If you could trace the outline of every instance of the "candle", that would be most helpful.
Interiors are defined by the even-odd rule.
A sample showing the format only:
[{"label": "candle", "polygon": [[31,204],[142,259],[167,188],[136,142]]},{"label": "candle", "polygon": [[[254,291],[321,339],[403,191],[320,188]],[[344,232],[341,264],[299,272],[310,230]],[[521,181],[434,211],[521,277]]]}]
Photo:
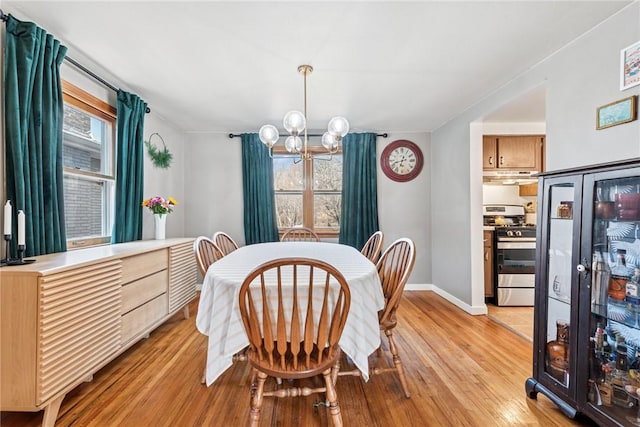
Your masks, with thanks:
[{"label": "candle", "polygon": [[20,245],[24,246],[25,244],[25,215],[23,211],[19,209],[18,214],[18,245]]},{"label": "candle", "polygon": [[11,204],[9,199],[5,204],[4,209],[4,235],[11,235],[12,233],[12,209]]}]

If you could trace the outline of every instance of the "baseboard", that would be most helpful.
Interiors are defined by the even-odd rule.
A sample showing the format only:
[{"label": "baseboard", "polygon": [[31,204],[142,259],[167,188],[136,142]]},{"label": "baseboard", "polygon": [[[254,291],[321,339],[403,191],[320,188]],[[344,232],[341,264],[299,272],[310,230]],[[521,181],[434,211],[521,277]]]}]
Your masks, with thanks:
[{"label": "baseboard", "polygon": [[485,304],[478,306],[472,306],[456,297],[432,284],[407,284],[404,290],[411,291],[432,291],[471,315],[485,315],[489,313]]}]

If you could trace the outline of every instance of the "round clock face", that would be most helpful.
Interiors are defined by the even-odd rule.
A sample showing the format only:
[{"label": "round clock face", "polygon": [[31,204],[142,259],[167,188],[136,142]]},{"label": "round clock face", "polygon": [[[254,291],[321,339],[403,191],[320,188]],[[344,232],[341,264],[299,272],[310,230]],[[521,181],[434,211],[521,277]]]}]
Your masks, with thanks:
[{"label": "round clock face", "polygon": [[396,140],[389,144],[383,151],[381,158],[381,166],[384,173],[391,179],[398,182],[403,182],[411,180],[418,176],[423,166],[423,157],[420,148],[413,142],[406,140]]}]

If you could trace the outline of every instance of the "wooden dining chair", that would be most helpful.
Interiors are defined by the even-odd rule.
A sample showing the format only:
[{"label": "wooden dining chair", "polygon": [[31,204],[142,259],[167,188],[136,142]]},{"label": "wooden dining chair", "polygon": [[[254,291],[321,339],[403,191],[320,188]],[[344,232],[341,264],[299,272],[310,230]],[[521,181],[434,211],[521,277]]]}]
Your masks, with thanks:
[{"label": "wooden dining chair", "polygon": [[[333,425],[342,426],[342,419],[332,375],[340,355],[339,341],[348,316],[351,300],[349,288],[343,275],[331,265],[319,260],[304,258],[281,258],[261,264],[247,276],[240,289],[239,298],[242,321],[250,343],[247,355],[257,377],[257,383],[252,393],[250,407],[250,426],[259,426],[263,397],[286,397],[307,396],[312,393],[325,393]],[[313,377],[321,373],[324,379],[324,386],[312,388],[293,382],[291,387],[265,391],[265,382],[268,377],[296,380]]]},{"label": "wooden dining chair", "polygon": [[388,337],[389,350],[392,355],[394,367],[388,368],[371,368],[372,375],[391,371],[397,372],[403,390],[406,397],[410,397],[403,365],[393,338],[393,330],[397,324],[396,313],[400,303],[403,291],[414,265],[415,259],[415,246],[412,240],[407,238],[400,238],[391,244],[384,252],[377,263],[377,268],[381,283],[385,301],[385,306],[379,313],[379,323],[381,331]]},{"label": "wooden dining chair", "polygon": [[380,255],[383,244],[384,239],[384,235],[381,231],[377,231],[373,233],[365,243],[361,251],[362,254],[375,264],[377,262]]},{"label": "wooden dining chair", "polygon": [[217,231],[213,236],[213,240],[219,249],[220,249],[223,256],[227,255],[238,248],[237,244],[229,235],[221,231]]},{"label": "wooden dining chair", "polygon": [[[397,372],[405,397],[410,397],[404,370],[392,333],[397,323],[396,313],[402,296],[403,291],[415,261],[415,246],[412,240],[405,238],[401,238],[392,243],[383,253],[376,265],[381,283],[385,301],[384,308],[378,313],[380,330],[387,336],[389,344],[389,350],[393,358],[393,367],[371,367],[368,374],[373,375],[388,372]],[[341,370],[333,377],[334,383],[338,376],[361,376],[361,372],[357,369]]]},{"label": "wooden dining chair", "polygon": [[282,235],[281,240],[282,242],[287,241],[307,241],[320,242],[320,238],[314,231],[306,227],[294,227],[289,229]]},{"label": "wooden dining chair", "polygon": [[222,257],[222,253],[213,240],[205,236],[198,236],[194,242],[194,252],[199,270],[203,277],[205,276],[209,266]]},{"label": "wooden dining chair", "polygon": [[[213,240],[205,236],[198,236],[194,242],[194,252],[199,270],[203,277],[205,276],[209,267],[216,261],[223,257],[222,251],[217,246]],[[205,366],[200,381],[203,385],[206,381],[206,359],[205,361]]]}]

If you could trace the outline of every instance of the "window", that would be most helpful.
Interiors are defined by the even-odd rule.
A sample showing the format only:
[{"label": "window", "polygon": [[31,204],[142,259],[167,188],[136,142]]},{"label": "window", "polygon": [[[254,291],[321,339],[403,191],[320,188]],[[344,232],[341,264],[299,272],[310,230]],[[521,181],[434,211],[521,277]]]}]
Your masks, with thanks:
[{"label": "window", "polygon": [[64,117],[63,122],[63,174],[64,190],[65,222],[68,246],[72,248],[109,242],[113,222],[116,113],[115,108],[67,82],[63,82]]},{"label": "window", "polygon": [[318,153],[318,156],[310,160],[300,161],[300,155],[291,155],[279,147],[274,149],[273,159],[276,212],[279,231],[298,226],[305,226],[315,230],[319,235],[329,237],[338,235],[340,226],[342,179],[342,156],[341,152],[331,156]]}]

